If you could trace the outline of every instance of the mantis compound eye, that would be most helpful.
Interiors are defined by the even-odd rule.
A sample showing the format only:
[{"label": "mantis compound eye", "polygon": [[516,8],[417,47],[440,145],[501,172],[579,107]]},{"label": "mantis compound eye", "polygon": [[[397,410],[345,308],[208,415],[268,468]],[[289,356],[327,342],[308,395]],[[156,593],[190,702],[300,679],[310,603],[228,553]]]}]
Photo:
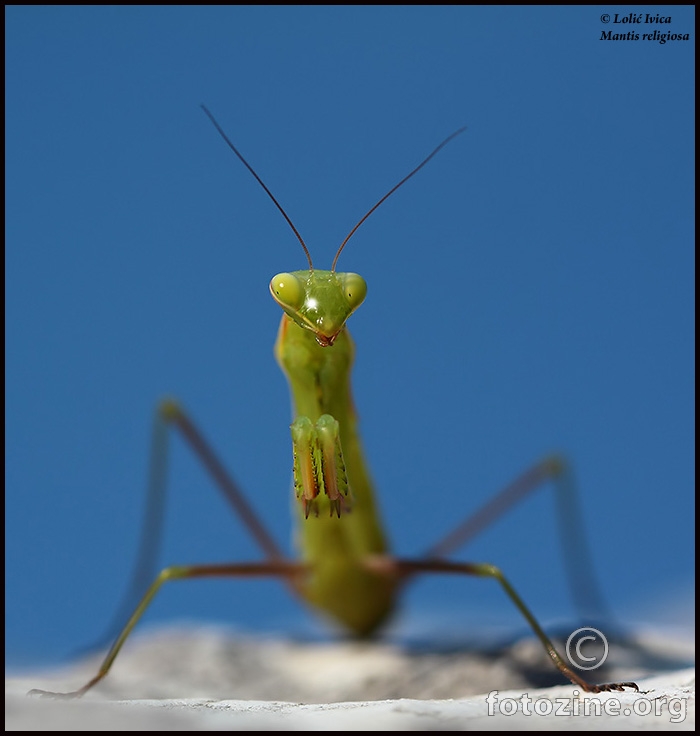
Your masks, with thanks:
[{"label": "mantis compound eye", "polygon": [[359,275],[355,273],[345,273],[343,281],[344,293],[351,309],[354,310],[364,301],[367,291],[367,286],[365,280]]},{"label": "mantis compound eye", "polygon": [[295,310],[300,308],[303,303],[305,295],[304,287],[299,278],[290,273],[280,273],[273,277],[270,283],[270,290],[275,300],[283,306],[291,308]]}]

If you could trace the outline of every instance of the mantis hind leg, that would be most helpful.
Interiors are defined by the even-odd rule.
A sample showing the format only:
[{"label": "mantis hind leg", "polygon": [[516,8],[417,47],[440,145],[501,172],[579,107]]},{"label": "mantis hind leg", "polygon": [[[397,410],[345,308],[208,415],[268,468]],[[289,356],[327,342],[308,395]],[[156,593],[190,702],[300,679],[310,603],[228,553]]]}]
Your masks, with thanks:
[{"label": "mantis hind leg", "polygon": [[571,596],[580,615],[590,620],[611,622],[613,618],[600,590],[592,562],[592,557],[583,525],[583,516],[573,471],[566,459],[556,454],[531,467],[424,553],[425,558],[443,558],[471,540],[513,506],[548,483],[553,483],[560,539]]},{"label": "mantis hind leg", "polygon": [[404,581],[417,573],[458,573],[496,579],[531,627],[557,669],[572,682],[587,692],[599,692],[632,688],[638,690],[636,683],[628,682],[595,685],[584,680],[568,666],[525,603],[499,569],[493,565],[481,563],[462,563],[445,560],[444,557],[472,539],[511,507],[550,481],[554,483],[561,541],[573,598],[578,610],[605,620],[610,617],[593,572],[590,553],[583,527],[578,496],[572,471],[563,457],[553,456],[530,468],[428,550],[423,558],[414,560],[395,560],[384,558],[368,561],[370,566],[385,566],[385,572]]},{"label": "mantis hind leg", "polygon": [[260,563],[222,564],[183,566],[173,566],[163,569],[148,588],[127,622],[112,645],[99,668],[97,674],[78,690],[65,693],[59,693],[41,690],[32,690],[27,694],[60,698],[79,698],[98,683],[107,675],[126,640],[164,583],[174,580],[190,579],[208,577],[249,577],[256,576],[281,577],[293,584],[293,580],[306,569],[304,565],[281,561],[269,561]]},{"label": "mantis hind leg", "polygon": [[130,582],[112,621],[101,636],[94,643],[80,649],[78,653],[98,649],[115,640],[133,610],[136,603],[144,594],[158,570],[158,555],[161,545],[167,488],[169,438],[173,428],[179,432],[207,470],[217,486],[251,534],[269,562],[282,562],[285,557],[248,502],[239,486],[228,472],[194,423],[177,401],[169,398],[160,401],[154,414],[146,497],[140,541]]},{"label": "mantis hind leg", "polygon": [[542,644],[555,667],[574,684],[582,688],[585,692],[594,693],[613,691],[622,691],[627,688],[639,691],[639,687],[633,682],[608,683],[599,685],[588,682],[579,676],[568,666],[525,603],[500,570],[494,565],[482,563],[466,563],[435,559],[396,559],[388,557],[377,556],[366,561],[366,566],[373,571],[403,581],[419,573],[450,573],[492,578],[498,581],[502,588],[524,617]]}]

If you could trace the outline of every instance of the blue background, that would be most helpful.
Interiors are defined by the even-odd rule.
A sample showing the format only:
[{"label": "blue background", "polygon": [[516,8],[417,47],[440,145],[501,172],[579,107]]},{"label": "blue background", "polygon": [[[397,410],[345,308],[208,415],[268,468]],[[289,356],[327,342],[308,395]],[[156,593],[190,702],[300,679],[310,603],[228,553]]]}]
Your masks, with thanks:
[{"label": "blue background", "polygon": [[[290,398],[271,353],[280,313],[267,292],[272,274],[305,267],[304,255],[284,220],[198,108],[206,103],[289,213],[320,267],[327,268],[340,241],[369,207],[454,129],[469,128],[368,220],[344,251],[339,268],[364,274],[369,298],[350,323],[358,348],[354,385],[365,442],[393,547],[402,554],[418,554],[535,460],[559,448],[573,460],[581,483],[586,523],[604,590],[626,621],[688,622],[693,581],[693,506],[694,42],[600,41],[605,7],[7,7],[6,494],[6,645],[11,664],[56,660],[100,634],[121,598],[133,563],[141,518],[152,408],[159,396],[174,394],[189,408],[285,549],[290,547]],[[560,559],[551,491],[538,493],[488,530],[458,557],[499,564],[544,622],[574,617]],[[259,551],[180,440],[174,444],[163,564],[257,559]],[[203,619],[264,632],[324,631],[276,581],[199,581],[170,585],[147,612],[147,623]],[[494,582],[437,578],[414,584],[403,607],[403,626],[477,631],[499,620],[517,630],[526,626]],[[693,33],[694,9],[663,6],[673,21],[660,30]]]}]

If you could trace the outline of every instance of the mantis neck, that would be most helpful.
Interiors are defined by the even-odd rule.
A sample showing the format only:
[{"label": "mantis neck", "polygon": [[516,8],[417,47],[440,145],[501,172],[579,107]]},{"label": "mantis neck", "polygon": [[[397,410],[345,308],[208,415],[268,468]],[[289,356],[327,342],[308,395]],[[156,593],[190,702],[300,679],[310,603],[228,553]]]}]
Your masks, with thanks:
[{"label": "mantis neck", "polygon": [[339,519],[323,512],[305,519],[301,504],[297,504],[297,527],[295,537],[303,559],[309,563],[312,571],[302,595],[311,604],[325,611],[360,636],[370,634],[386,619],[393,607],[393,584],[368,572],[363,563],[369,555],[387,553],[387,545],[377,512],[373,490],[357,430],[357,422],[350,391],[350,372],[354,355],[354,346],[347,330],[342,330],[331,347],[320,347],[311,331],[302,328],[284,314],[275,347],[275,355],[288,379],[292,395],[295,417],[306,416],[315,423],[322,414],[330,414],[339,422],[342,447],[351,495],[351,509]]}]

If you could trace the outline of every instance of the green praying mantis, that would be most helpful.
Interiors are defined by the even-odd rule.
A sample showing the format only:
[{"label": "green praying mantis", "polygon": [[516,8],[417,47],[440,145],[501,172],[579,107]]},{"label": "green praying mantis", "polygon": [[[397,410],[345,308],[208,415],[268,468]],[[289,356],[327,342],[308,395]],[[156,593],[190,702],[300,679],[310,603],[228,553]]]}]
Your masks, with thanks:
[{"label": "green praying mantis", "polygon": [[[561,482],[569,476],[566,462],[555,456],[534,465],[421,557],[408,559],[392,556],[376,509],[374,491],[364,455],[351,395],[350,377],[355,348],[345,323],[366,297],[367,286],[361,275],[336,271],[340,255],[355,232],[382,203],[432,159],[450,141],[465,130],[461,128],[448,137],[362,217],[338,248],[330,270],[315,269],[307,245],[280,204],[224,132],[207,108],[202,108],[229,147],[256,179],[295,233],[308,262],[308,270],[281,273],[271,278],[270,292],[283,311],[274,353],[287,378],[292,395],[295,418],[291,426],[299,560],[291,559],[282,552],[190,417],[176,401],[164,400],[157,409],[151,464],[148,519],[156,524],[160,499],[165,493],[165,444],[169,426],[179,431],[254,537],[265,558],[261,562],[167,566],[148,585],[133,583],[142,597],[111,646],[94,677],[76,691],[63,693],[32,690],[36,694],[70,698],[81,696],[107,676],[122,647],[163,584],[175,580],[211,577],[272,577],[281,579],[293,593],[337,621],[351,634],[364,638],[376,633],[394,610],[399,593],[410,581],[423,574],[434,573],[491,578],[497,582],[530,625],[554,665],[567,679],[587,692],[620,691],[626,688],[639,689],[634,682],[595,684],[587,682],[571,669],[501,570],[492,564],[455,561],[447,558],[506,509],[549,481],[560,482],[559,493],[570,497],[571,489]],[[142,544],[141,559],[153,556]],[[590,580],[580,583],[592,589]]]}]

